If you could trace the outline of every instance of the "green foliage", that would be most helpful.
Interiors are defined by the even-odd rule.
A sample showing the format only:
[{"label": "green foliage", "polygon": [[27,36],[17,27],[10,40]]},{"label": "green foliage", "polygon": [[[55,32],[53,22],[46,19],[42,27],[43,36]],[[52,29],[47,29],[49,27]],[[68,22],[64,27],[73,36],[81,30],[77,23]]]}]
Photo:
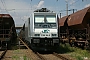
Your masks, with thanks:
[{"label": "green foliage", "polygon": [[67,49],[71,51],[66,53],[69,54],[70,54],[70,55],[78,60],[84,60],[86,58],[83,57],[86,57],[88,59],[90,59],[90,55],[89,51],[80,49],[81,48],[69,47],[71,46],[66,46]]},{"label": "green foliage", "polygon": [[19,60],[20,58],[16,55],[14,56],[12,56],[12,60]]},{"label": "green foliage", "polygon": [[[12,60],[21,60],[20,56],[14,55],[13,57],[12,55]],[[26,55],[22,57],[23,59],[24,60],[30,60],[32,59],[28,58]]]},{"label": "green foliage", "polygon": [[78,60],[82,60],[84,59],[80,56],[76,56],[76,59]]},{"label": "green foliage", "polygon": [[[22,56],[20,56],[22,55],[23,51],[21,51],[18,49],[19,50],[14,50],[13,54],[15,55],[12,56],[12,60],[23,60],[21,59],[26,60],[32,60],[25,55],[25,54]],[[21,54],[19,57],[19,55],[18,54]]]},{"label": "green foliage", "polygon": [[65,44],[60,44],[59,53],[62,53],[69,54],[69,55],[77,60],[83,60],[87,59],[90,60],[90,52],[87,50],[83,50],[79,48],[75,47],[77,48],[73,47],[69,47],[71,46],[69,44],[63,45]]},{"label": "green foliage", "polygon": [[27,56],[23,56],[23,59],[26,60],[27,60]]}]

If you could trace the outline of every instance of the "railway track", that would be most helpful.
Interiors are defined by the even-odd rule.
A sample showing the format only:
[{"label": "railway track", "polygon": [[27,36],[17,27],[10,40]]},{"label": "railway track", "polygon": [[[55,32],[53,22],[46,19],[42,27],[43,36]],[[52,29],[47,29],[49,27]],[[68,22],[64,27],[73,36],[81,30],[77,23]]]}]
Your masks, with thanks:
[{"label": "railway track", "polygon": [[32,59],[33,60],[75,60],[73,59],[68,56],[64,54],[59,54],[54,52],[53,54],[41,54],[37,52],[35,53],[29,48],[25,42],[24,43],[22,39],[21,41],[20,37],[19,39],[27,48],[29,52],[28,52],[30,56]]},{"label": "railway track", "polygon": [[63,54],[58,54],[54,52],[53,54],[39,54],[37,51],[36,55],[37,54],[41,60],[75,60],[71,58],[67,55]]},{"label": "railway track", "polygon": [[25,45],[28,50],[28,52],[32,60],[40,60],[42,58],[38,57],[38,55],[37,55],[29,48],[25,42],[23,42],[23,40],[19,38],[20,41]]},{"label": "railway track", "polygon": [[5,51],[0,51],[0,60],[3,58],[7,51],[8,50],[3,50]]},{"label": "railway track", "polygon": [[28,60],[26,59],[33,60],[40,60],[40,59],[28,46],[21,40],[20,40],[24,45],[25,47],[26,45],[27,49],[22,49],[10,50],[4,51],[0,51],[1,55],[0,56],[0,60],[26,60],[24,59]]},{"label": "railway track", "polygon": [[54,52],[53,55],[57,56],[57,57],[62,59],[63,60],[75,60],[71,58],[67,55],[65,54],[58,54]]},{"label": "railway track", "polygon": [[63,60],[57,57],[52,54],[41,54],[37,53],[37,54],[41,59],[42,60]]}]

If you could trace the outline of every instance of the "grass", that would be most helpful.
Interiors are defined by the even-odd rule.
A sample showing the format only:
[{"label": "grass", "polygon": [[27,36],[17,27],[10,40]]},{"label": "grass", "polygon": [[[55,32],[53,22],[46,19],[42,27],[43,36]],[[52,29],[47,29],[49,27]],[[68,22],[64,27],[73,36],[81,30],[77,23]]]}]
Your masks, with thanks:
[{"label": "grass", "polygon": [[12,57],[12,60],[32,60],[26,56],[22,56],[22,57],[16,55]]},{"label": "grass", "polygon": [[70,53],[71,56],[76,58],[78,60],[90,59],[90,52],[86,50],[84,50],[77,48],[73,48],[74,50],[75,51]]},{"label": "grass", "polygon": [[60,44],[60,46],[57,51],[57,53],[63,53],[61,54],[66,53],[73,52],[74,50],[70,48],[69,44],[65,45],[64,44]]},{"label": "grass", "polygon": [[68,54],[72,57],[77,59],[75,60],[82,60],[86,59],[90,60],[90,52],[87,50],[83,50],[79,48],[71,47],[70,47],[68,43],[65,47],[65,45],[61,45],[62,48],[63,46],[64,50],[62,51],[66,51],[64,53]]},{"label": "grass", "polygon": [[15,55],[16,56],[12,56],[12,60],[19,60],[20,59],[19,56]]},{"label": "grass", "polygon": [[[14,50],[12,58],[12,60],[32,60],[24,54],[23,55],[23,51],[22,51],[18,49],[19,50]],[[20,55],[19,56],[19,54],[20,54]]]}]

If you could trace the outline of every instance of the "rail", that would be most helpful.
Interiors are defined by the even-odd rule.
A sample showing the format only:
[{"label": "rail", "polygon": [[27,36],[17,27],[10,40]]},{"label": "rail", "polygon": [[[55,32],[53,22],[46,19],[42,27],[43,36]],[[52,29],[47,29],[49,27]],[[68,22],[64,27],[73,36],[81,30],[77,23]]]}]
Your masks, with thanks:
[{"label": "rail", "polygon": [[7,51],[7,48],[0,56],[0,60],[1,60]]},{"label": "rail", "polygon": [[23,40],[19,38],[19,39],[27,48],[27,49],[31,50],[30,49],[26,44],[26,43],[22,41]]},{"label": "rail", "polygon": [[[53,55],[63,60],[73,60],[69,58],[67,58],[61,55],[54,52],[53,51]],[[36,54],[41,60],[47,60],[44,56],[43,57],[41,53],[40,55],[37,51]],[[26,43],[22,41],[23,40],[19,38],[20,41],[27,47],[29,51],[33,52],[27,45]]]},{"label": "rail", "polygon": [[[20,41],[25,45],[28,50],[28,51],[32,52],[30,54],[32,60],[36,59],[34,58],[37,56],[38,57],[41,59],[41,58],[30,49],[25,42],[21,41],[23,40],[19,38]],[[33,55],[34,55],[34,56],[33,57]],[[36,55],[36,56],[35,56],[35,55]]]},{"label": "rail", "polygon": [[38,57],[42,60],[48,60],[46,59],[42,56],[42,55],[37,52],[38,53],[36,53]]},{"label": "rail", "polygon": [[67,58],[61,55],[54,52],[53,55],[54,55],[63,60],[71,60],[73,59]]}]

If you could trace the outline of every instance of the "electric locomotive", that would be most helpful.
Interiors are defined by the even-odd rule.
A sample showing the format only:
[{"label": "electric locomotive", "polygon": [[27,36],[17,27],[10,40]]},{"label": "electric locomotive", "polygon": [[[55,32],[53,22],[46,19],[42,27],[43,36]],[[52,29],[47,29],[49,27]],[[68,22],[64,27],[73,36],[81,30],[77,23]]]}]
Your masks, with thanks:
[{"label": "electric locomotive", "polygon": [[25,35],[25,40],[29,42],[29,46],[33,49],[38,50],[45,50],[43,51],[51,50],[56,47],[58,47],[60,42],[59,38],[58,34],[59,36],[58,31],[58,18],[56,17],[58,17],[56,13],[47,9],[48,8],[41,8],[43,9],[39,9],[35,10],[28,20],[25,22],[25,33],[24,31]]}]

